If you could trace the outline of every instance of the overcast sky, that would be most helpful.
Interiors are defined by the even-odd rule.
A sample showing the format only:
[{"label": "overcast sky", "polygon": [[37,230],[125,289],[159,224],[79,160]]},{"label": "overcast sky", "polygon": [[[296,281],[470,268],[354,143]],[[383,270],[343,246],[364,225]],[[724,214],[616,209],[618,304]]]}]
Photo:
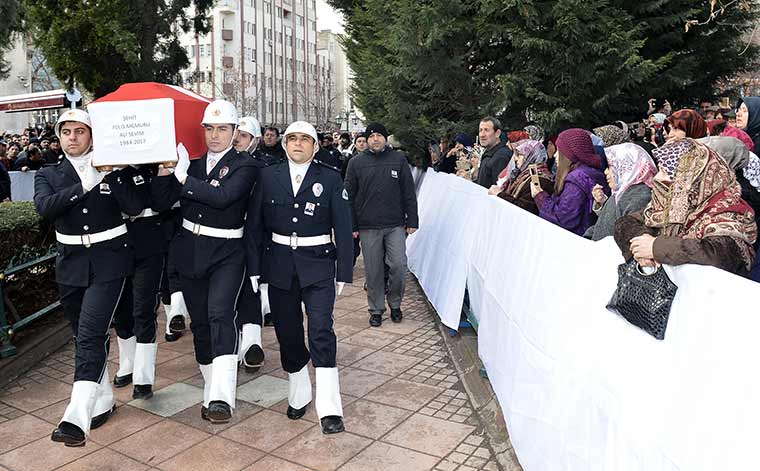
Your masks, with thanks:
[{"label": "overcast sky", "polygon": [[317,14],[317,29],[322,30],[329,29],[336,33],[340,34],[344,33],[342,16],[327,4],[325,0],[316,0]]}]

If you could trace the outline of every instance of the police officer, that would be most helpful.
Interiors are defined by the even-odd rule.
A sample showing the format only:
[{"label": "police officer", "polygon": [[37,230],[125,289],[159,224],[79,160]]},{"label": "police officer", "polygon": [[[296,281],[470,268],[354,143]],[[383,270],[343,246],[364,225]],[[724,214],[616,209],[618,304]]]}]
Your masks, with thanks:
[{"label": "police officer", "polygon": [[92,166],[90,115],[81,110],[69,110],[62,114],[55,126],[55,133],[62,141],[65,157],[58,166],[41,168],[35,176],[35,205],[41,216],[54,222],[57,242],[56,279],[65,314],[72,324],[76,342],[74,381],[70,401],[58,426],[52,433],[52,440],[70,446],[83,446],[92,427],[102,425],[113,410],[114,402],[107,369],[110,324],[122,293],[126,278],[133,272],[133,253],[127,228],[122,219],[122,212],[136,216],[141,210],[139,203],[120,171],[108,173],[100,172]]},{"label": "police officer", "polygon": [[[336,293],[341,293],[344,283],[352,281],[352,248],[348,197],[338,172],[313,160],[319,146],[315,128],[306,122],[299,121],[291,124],[284,134],[283,143],[288,162],[263,169],[255,189],[246,224],[246,237],[249,273],[255,291],[259,281],[269,282],[269,298],[275,330],[279,342],[283,369],[289,373],[288,417],[295,420],[303,417],[312,398],[312,390],[307,365],[310,359],[316,371],[316,410],[321,422],[323,433],[338,433],[344,431],[336,356],[336,337],[333,330],[333,311]],[[304,343],[302,301],[308,316],[308,350]],[[335,232],[335,245],[330,235]]]},{"label": "police officer", "polygon": [[[172,342],[178,340],[183,334],[189,321],[189,317],[179,281],[179,275],[173,258],[167,252],[165,259],[160,291],[161,302],[165,316],[165,341]],[[174,207],[165,211],[161,211],[164,229],[169,236],[169,240],[172,240],[179,230],[182,230],[181,225],[182,219],[179,204],[175,203]]]},{"label": "police officer", "polygon": [[178,146],[179,161],[171,177],[167,169],[160,170],[157,179],[157,194],[162,195],[164,207],[170,206],[179,198],[183,220],[182,227],[171,243],[170,252],[179,273],[181,287],[190,316],[196,355],[205,383],[201,417],[214,423],[229,423],[235,403],[239,338],[236,323],[236,305],[245,270],[245,256],[242,238],[244,221],[251,191],[258,174],[258,169],[251,160],[232,147],[239,119],[234,104],[218,99],[207,106],[202,120],[208,151],[204,156],[191,162],[183,145]]},{"label": "police officer", "polygon": [[325,134],[318,133],[318,139],[321,144],[315,158],[322,163],[330,166],[340,172],[340,169],[342,165],[342,156],[339,150],[335,148],[333,138],[329,133]]},{"label": "police officer", "polygon": [[[250,283],[244,282],[241,290],[237,308],[241,334],[239,353],[239,360],[249,374],[257,372],[263,364],[265,357],[262,345],[261,334],[262,320],[262,300],[258,293],[254,292]],[[261,135],[261,128],[258,120],[253,117],[242,117],[240,121],[237,137],[235,139],[235,149],[243,155],[248,155],[257,148]],[[262,161],[251,157],[258,167],[262,168],[266,166]]]},{"label": "police officer", "polygon": [[153,395],[152,387],[155,379],[155,364],[157,349],[157,334],[156,311],[160,302],[159,293],[168,247],[169,238],[172,234],[168,233],[157,208],[153,201],[151,187],[157,170],[155,165],[143,165],[139,167],[128,166],[121,173],[125,184],[134,188],[134,192],[138,195],[142,211],[136,216],[124,216],[135,247],[135,271],[133,276],[128,279],[117,314],[114,320],[119,348],[119,368],[114,379],[114,385],[121,388],[133,383],[133,399],[150,399]]}]

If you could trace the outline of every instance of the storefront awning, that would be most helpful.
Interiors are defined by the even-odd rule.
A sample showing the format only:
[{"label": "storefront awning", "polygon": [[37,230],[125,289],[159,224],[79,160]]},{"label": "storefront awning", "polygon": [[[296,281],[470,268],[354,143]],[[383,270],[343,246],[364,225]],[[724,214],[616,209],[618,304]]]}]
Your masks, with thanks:
[{"label": "storefront awning", "polygon": [[63,89],[49,91],[0,97],[0,112],[23,112],[61,108],[65,106],[65,95],[66,91]]}]

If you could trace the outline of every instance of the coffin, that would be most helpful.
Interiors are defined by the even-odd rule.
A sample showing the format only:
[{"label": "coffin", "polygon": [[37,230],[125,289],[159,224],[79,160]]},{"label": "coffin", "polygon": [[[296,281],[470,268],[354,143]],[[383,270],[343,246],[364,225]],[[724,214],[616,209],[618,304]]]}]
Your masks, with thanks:
[{"label": "coffin", "polygon": [[93,148],[93,165],[98,167],[177,162],[176,147],[179,142],[183,143],[192,158],[202,157],[207,151],[203,129],[201,123],[203,113],[210,100],[181,87],[151,82],[124,84],[117,90],[90,103],[87,108],[92,122]]}]

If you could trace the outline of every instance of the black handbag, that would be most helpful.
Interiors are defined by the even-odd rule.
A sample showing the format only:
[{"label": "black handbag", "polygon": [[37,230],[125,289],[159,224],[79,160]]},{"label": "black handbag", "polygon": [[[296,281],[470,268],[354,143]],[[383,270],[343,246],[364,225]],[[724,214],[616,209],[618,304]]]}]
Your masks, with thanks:
[{"label": "black handbag", "polygon": [[636,260],[632,259],[628,262],[618,266],[618,286],[606,308],[620,315],[632,324],[642,329],[654,337],[660,340],[664,339],[671,307],[678,287],[669,279],[663,268],[658,268],[651,274],[645,273]]}]

